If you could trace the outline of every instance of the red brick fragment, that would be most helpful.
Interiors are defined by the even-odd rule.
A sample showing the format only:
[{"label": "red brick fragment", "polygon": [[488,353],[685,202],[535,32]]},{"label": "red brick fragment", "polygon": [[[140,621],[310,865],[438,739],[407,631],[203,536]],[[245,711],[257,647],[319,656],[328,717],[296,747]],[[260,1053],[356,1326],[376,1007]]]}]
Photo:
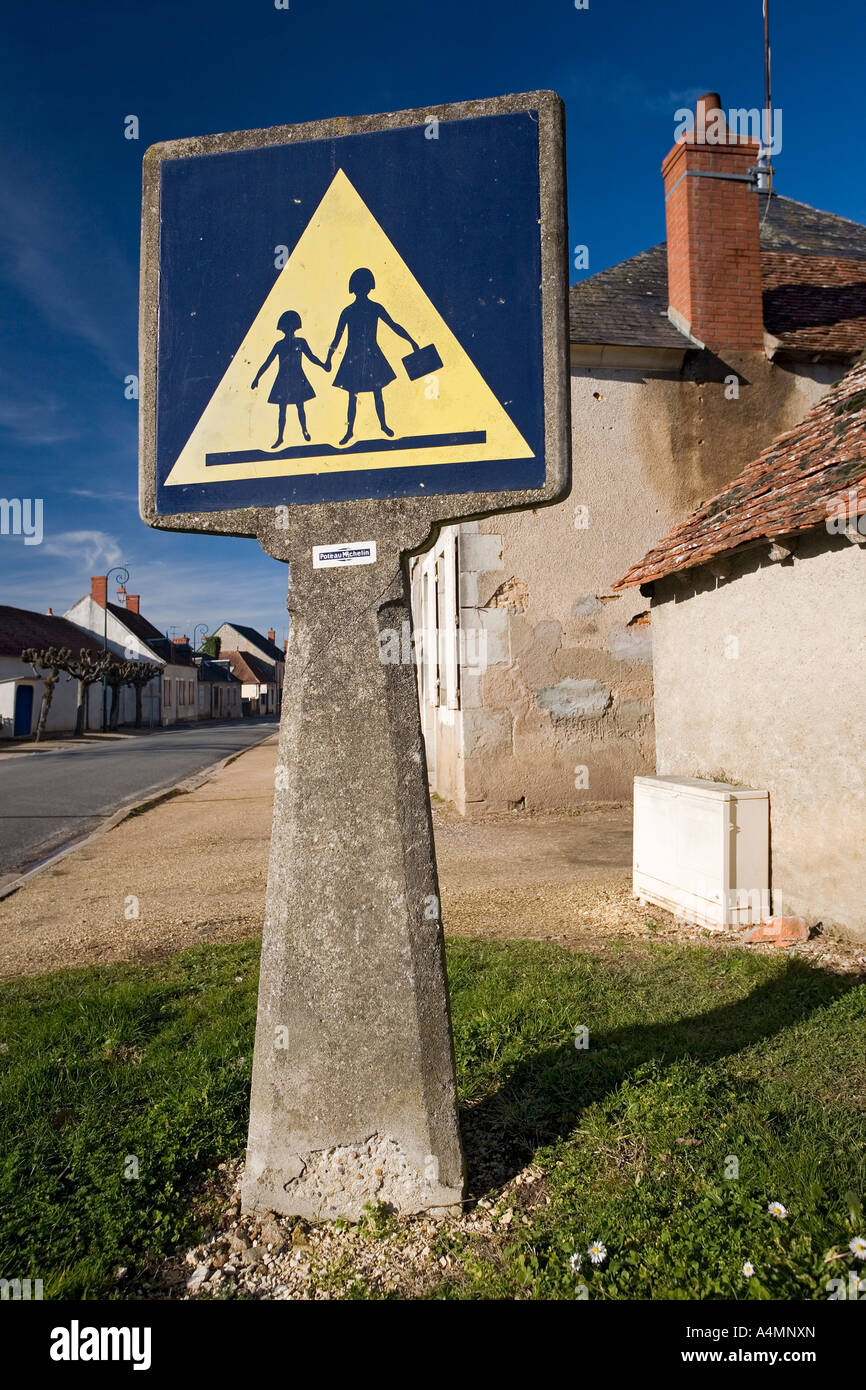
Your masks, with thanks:
[{"label": "red brick fragment", "polygon": [[782,948],[798,941],[806,941],[809,936],[809,925],[802,917],[773,917],[753,928],[745,938],[746,943],[753,943],[761,941],[773,941],[777,948]]}]

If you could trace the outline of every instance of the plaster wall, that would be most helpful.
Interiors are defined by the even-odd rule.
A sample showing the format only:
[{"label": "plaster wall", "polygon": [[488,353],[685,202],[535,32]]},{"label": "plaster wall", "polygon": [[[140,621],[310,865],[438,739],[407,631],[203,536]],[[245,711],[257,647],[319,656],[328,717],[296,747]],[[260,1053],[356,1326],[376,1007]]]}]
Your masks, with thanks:
[{"label": "plaster wall", "polygon": [[772,564],[765,548],[747,554],[724,582],[700,571],[700,586],[678,589],[670,579],[657,584],[653,607],[658,773],[727,779],[770,792],[771,868],[775,910],[832,925],[866,939],[866,901],[863,894],[866,833],[866,735],[861,712],[866,684],[866,548],[816,530],[801,542],[792,560]]},{"label": "plaster wall", "polygon": [[651,630],[647,603],[635,589],[616,596],[609,587],[675,523],[720,489],[781,431],[794,426],[841,372],[840,367],[814,364],[775,365],[761,352],[731,355],[724,361],[705,351],[689,351],[676,371],[648,351],[643,366],[608,364],[609,350],[598,349],[599,362],[572,366],[573,478],[571,497],[558,505],[524,513],[502,514],[460,527],[460,620],[462,627],[483,629],[487,640],[487,668],[479,678],[461,679],[462,725],[424,734],[441,751],[431,775],[432,788],[470,814],[503,809],[575,809],[591,803],[630,800],[634,776],[654,771]]}]

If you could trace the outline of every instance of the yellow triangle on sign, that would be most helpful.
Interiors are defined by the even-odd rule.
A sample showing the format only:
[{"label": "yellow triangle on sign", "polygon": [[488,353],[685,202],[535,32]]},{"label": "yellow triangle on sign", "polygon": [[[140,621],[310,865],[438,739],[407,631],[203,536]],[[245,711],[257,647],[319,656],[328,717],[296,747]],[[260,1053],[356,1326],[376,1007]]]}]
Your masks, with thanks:
[{"label": "yellow triangle on sign", "polygon": [[[348,471],[533,458],[532,451],[344,173],[339,170],[281,272],[165,481],[171,485]],[[432,367],[412,381],[401,361],[414,349],[388,322],[402,328],[422,350],[433,345]],[[366,296],[370,307],[358,315],[351,312],[360,297],[347,288],[354,271],[370,270],[376,285]],[[350,310],[329,371],[311,361],[302,344],[321,362],[325,362],[344,310]],[[345,442],[351,386],[355,386],[356,412],[353,435]],[[383,431],[376,409],[375,384],[382,382],[380,399],[391,438]],[[277,321],[290,310],[300,317],[279,330]],[[281,400],[285,407],[284,438],[277,444]],[[251,384],[268,358],[272,358],[255,388]],[[311,440],[303,438],[302,415]]]}]

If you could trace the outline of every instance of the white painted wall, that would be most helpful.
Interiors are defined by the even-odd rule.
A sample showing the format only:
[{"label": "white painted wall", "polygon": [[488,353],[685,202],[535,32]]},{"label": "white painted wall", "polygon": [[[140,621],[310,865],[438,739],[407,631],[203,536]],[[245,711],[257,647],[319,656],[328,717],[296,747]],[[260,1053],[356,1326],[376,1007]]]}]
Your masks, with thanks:
[{"label": "white painted wall", "polygon": [[[127,629],[120,619],[108,610],[103,609],[88,593],[63,615],[102,642],[105,624],[107,647],[124,660],[147,662],[158,666],[165,665],[145,642]],[[165,721],[161,721],[161,681],[157,678],[145,687],[142,693],[142,726],[153,727]],[[135,691],[127,686],[121,693],[119,724],[132,725],[135,720]],[[99,722],[93,727],[101,727],[101,693],[99,699]],[[110,710],[110,692],[106,698],[106,708]]]},{"label": "white painted wall", "polygon": [[[34,677],[32,667],[16,658],[0,656],[0,739],[13,738],[15,697],[16,687],[20,684],[31,685],[34,690],[31,733],[35,734],[41,705],[43,681]],[[55,686],[47,724],[46,733],[56,734],[65,732],[74,733],[77,708],[77,683],[62,676]],[[98,729],[101,725],[101,686],[89,688],[88,729]]]},{"label": "white painted wall", "polygon": [[700,588],[677,589],[669,579],[657,585],[653,608],[657,759],[659,774],[729,779],[770,793],[772,888],[784,915],[800,915],[866,938],[864,851],[866,843],[866,737],[863,720],[863,695],[866,688],[866,548],[815,530],[802,541],[793,561],[772,564],[763,548],[743,557],[724,583],[701,572]]}]

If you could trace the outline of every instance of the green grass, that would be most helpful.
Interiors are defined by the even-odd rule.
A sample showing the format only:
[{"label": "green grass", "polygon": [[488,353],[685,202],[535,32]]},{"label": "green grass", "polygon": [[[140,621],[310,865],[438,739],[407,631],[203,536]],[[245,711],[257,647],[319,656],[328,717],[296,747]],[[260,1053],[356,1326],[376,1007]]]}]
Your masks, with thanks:
[{"label": "green grass", "polygon": [[[0,1043],[9,1048],[0,1058],[0,1270],[7,1277],[43,1277],[46,1297],[98,1297],[113,1285],[116,1267],[135,1264],[192,1237],[200,1219],[190,1196],[216,1164],[243,1149],[248,1102],[258,967],[258,944],[240,946],[199,949],[147,970],[125,967],[68,971],[0,987]],[[127,1177],[130,1156],[138,1159],[138,1178]]]},{"label": "green grass", "polygon": [[[827,1278],[847,1273],[851,1259],[824,1265],[824,1255],[864,1231],[864,1084],[862,1067],[866,987],[787,958],[658,944],[625,943],[605,960],[537,943],[450,941],[448,956],[470,1191],[488,1189],[496,1207],[514,1207],[512,1222],[481,1238],[444,1226],[439,1241],[455,1261],[431,1296],[575,1298],[584,1285],[590,1298],[825,1298]],[[211,1217],[205,1184],[218,1162],[240,1155],[244,1146],[254,1023],[258,945],[199,948],[160,966],[75,971],[0,985],[0,1161],[0,1275],[44,1279],[46,1297],[101,1297],[115,1290],[118,1265],[138,1271],[199,1236]],[[534,1185],[498,1192],[529,1162],[544,1175]],[[608,1247],[605,1264],[593,1270],[585,1249],[597,1237]],[[771,1199],[789,1208],[785,1222],[767,1214]],[[574,1047],[575,1028],[589,1029],[589,1048]],[[579,1275],[567,1263],[574,1251],[584,1254]],[[758,1271],[750,1282],[741,1273],[746,1258]],[[137,1156],[139,1177],[128,1178],[129,1156]],[[726,1179],[734,1155],[740,1177]]]}]

